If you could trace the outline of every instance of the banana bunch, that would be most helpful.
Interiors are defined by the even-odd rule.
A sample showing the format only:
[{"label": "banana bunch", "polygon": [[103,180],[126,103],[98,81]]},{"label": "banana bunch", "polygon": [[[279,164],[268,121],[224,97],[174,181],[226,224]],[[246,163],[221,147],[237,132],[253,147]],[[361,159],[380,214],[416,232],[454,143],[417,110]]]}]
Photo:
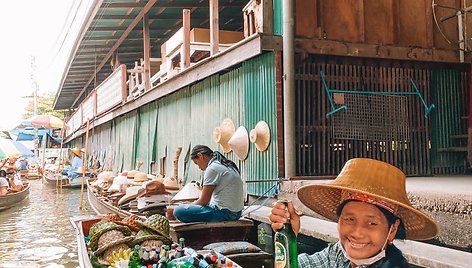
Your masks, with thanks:
[{"label": "banana bunch", "polygon": [[131,250],[130,248],[125,250],[121,249],[118,251],[113,251],[112,256],[106,259],[107,261],[110,265],[109,267],[115,268],[128,267],[128,263],[130,258],[132,254],[132,248]]}]

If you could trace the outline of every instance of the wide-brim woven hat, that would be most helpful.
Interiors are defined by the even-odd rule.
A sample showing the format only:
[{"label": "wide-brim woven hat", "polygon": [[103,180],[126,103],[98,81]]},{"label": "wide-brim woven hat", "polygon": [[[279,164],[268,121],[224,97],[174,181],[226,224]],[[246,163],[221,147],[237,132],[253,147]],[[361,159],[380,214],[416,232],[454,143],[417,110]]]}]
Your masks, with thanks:
[{"label": "wide-brim woven hat", "polygon": [[348,161],[334,181],[324,184],[313,184],[304,186],[299,189],[297,193],[299,200],[306,206],[315,212],[333,221],[337,221],[336,209],[344,200],[349,199],[349,195],[367,195],[362,201],[375,204],[385,205],[392,209],[392,213],[401,219],[404,225],[407,239],[418,240],[425,240],[433,238],[439,231],[439,227],[430,217],[413,207],[408,199],[406,191],[406,176],[401,170],[387,163],[376,160],[364,158],[356,158]]},{"label": "wide-brim woven hat", "polygon": [[260,121],[256,124],[255,128],[250,131],[250,139],[251,143],[254,143],[256,147],[259,151],[264,151],[268,148],[270,141],[270,129],[268,125],[265,121]]},{"label": "wide-brim woven hat", "polygon": [[180,186],[177,180],[173,177],[166,177],[163,179],[163,183],[166,189],[171,190],[179,190],[180,188]]},{"label": "wide-brim woven hat", "polygon": [[223,152],[227,153],[231,152],[231,148],[228,144],[228,142],[232,136],[235,132],[235,127],[233,121],[229,118],[225,118],[220,125],[220,126],[216,127],[213,132],[213,138],[216,143],[220,144],[220,146]]},{"label": "wide-brim woven hat", "polygon": [[228,142],[228,144],[232,150],[240,160],[245,160],[247,157],[249,149],[249,139],[247,130],[244,126],[240,126],[233,135]]},{"label": "wide-brim woven hat", "polygon": [[71,152],[75,155],[80,156],[83,151],[82,149],[76,147],[72,149],[71,148]]},{"label": "wide-brim woven hat", "polygon": [[120,244],[129,243],[134,240],[134,236],[126,236],[121,232],[118,230],[111,230],[102,234],[99,239],[98,244],[98,249],[93,253],[97,256],[104,252],[105,250],[109,248]]},{"label": "wide-brim woven hat", "polygon": [[134,178],[136,173],[138,173],[138,171],[136,170],[131,170],[127,172],[126,175],[127,177],[132,179]]},{"label": "wide-brim woven hat", "polygon": [[142,221],[142,220],[139,216],[132,214],[128,216],[122,219],[122,220],[116,223],[126,226],[132,230],[137,232],[141,229],[140,228],[137,224],[138,221]]},{"label": "wide-brim woven hat", "polygon": [[169,220],[165,217],[159,214],[155,214],[150,216],[143,222],[137,222],[138,226],[140,226],[143,230],[143,228],[147,228],[151,230],[156,234],[160,235],[166,239],[171,241],[170,234],[169,236],[170,231],[170,227]]},{"label": "wide-brim woven hat", "polygon": [[115,177],[114,177],[112,185],[108,188],[108,192],[118,192],[122,190],[122,185],[128,185],[127,177],[123,176],[117,176]]},{"label": "wide-brim woven hat", "polygon": [[92,251],[96,251],[98,247],[98,241],[101,235],[106,232],[112,230],[118,230],[122,232],[125,236],[127,236],[131,235],[131,231],[128,227],[121,225],[119,225],[113,222],[109,221],[101,221],[97,223],[96,223],[90,228],[89,235],[90,237],[89,246]]},{"label": "wide-brim woven hat", "polygon": [[118,204],[119,205],[126,203],[128,201],[133,199],[137,197],[139,189],[141,189],[141,187],[139,186],[129,186],[131,187],[127,187],[126,190],[125,195],[119,199]]},{"label": "wide-brim woven hat", "polygon": [[138,233],[136,235],[134,241],[133,239],[133,244],[138,244],[144,241],[153,240],[161,241],[165,244],[169,244],[173,241],[169,238],[157,233],[150,229],[144,227],[140,229]]},{"label": "wide-brim woven hat", "polygon": [[148,180],[148,177],[146,173],[142,172],[136,172],[134,176],[134,180],[132,181],[137,182],[144,182]]}]

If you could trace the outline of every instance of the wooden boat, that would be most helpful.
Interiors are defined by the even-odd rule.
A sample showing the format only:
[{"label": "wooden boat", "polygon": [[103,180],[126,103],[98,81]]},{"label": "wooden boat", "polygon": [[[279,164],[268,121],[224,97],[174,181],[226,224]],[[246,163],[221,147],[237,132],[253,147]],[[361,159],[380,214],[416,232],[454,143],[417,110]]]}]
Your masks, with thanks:
[{"label": "wooden boat", "polygon": [[[85,241],[85,236],[89,236],[89,231],[92,225],[100,221],[102,217],[98,216],[84,215],[86,216],[79,216],[71,217],[70,221],[76,233],[76,237],[78,253],[79,266],[83,268],[93,268],[92,264],[89,257],[87,247]],[[232,267],[243,267],[236,263],[234,258],[230,258],[232,259],[235,265]],[[174,242],[176,242],[179,240],[174,240],[174,237],[171,237]],[[198,250],[199,248],[192,247]],[[246,267],[251,267],[249,266],[243,266]],[[261,267],[259,266],[253,266],[256,267]],[[229,256],[226,257],[229,259]]]},{"label": "wooden boat", "polygon": [[[219,241],[244,241],[248,240],[251,230],[253,227],[253,220],[243,218],[235,221],[217,222],[207,222],[183,223],[176,220],[169,220],[170,224],[170,236],[174,241],[178,241],[180,237],[184,237],[188,246],[198,249],[207,244]],[[97,214],[117,214],[123,218],[133,214],[140,216],[142,215],[118,208],[119,207],[113,205],[104,197],[99,197],[94,187],[88,184],[87,191],[87,197],[90,205]]]},{"label": "wooden boat", "polygon": [[76,237],[78,253],[79,266],[83,268],[93,268],[92,264],[90,260],[85,242],[85,236],[88,236],[90,228],[96,222],[100,221],[100,217],[87,215],[89,216],[82,216],[70,217],[70,221],[76,233]]},{"label": "wooden boat", "polygon": [[73,188],[80,188],[82,184],[81,185],[82,180],[81,179],[77,179],[71,182],[71,180],[61,174],[56,173],[48,171],[45,171],[42,177],[45,182],[50,186],[54,187]]},{"label": "wooden boat", "polygon": [[4,196],[0,196],[0,211],[14,206],[28,196],[30,191],[30,185],[27,185],[22,191],[13,193],[10,193]]},{"label": "wooden boat", "polygon": [[[93,186],[89,185],[87,185],[87,198],[90,205],[93,210],[98,214],[117,214],[121,217],[123,218],[131,215],[132,213],[128,211],[124,210],[121,209],[115,206],[110,203],[103,197],[98,196],[96,189]],[[86,183],[89,184],[91,183],[89,182]]]}]

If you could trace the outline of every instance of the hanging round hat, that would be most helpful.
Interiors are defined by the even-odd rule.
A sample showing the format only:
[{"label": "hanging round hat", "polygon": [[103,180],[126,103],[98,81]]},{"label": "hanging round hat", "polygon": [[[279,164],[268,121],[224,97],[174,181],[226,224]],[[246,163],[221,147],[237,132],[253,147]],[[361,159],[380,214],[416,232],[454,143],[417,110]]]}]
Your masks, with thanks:
[{"label": "hanging round hat", "polygon": [[247,129],[243,126],[240,126],[233,135],[228,142],[228,144],[232,150],[237,156],[240,160],[245,160],[247,157],[249,149],[249,141]]},{"label": "hanging round hat", "polygon": [[228,142],[234,133],[235,131],[235,127],[233,121],[229,118],[225,118],[221,124],[219,125],[221,126],[216,127],[213,132],[213,138],[216,143],[219,143],[221,148],[223,152],[227,153],[231,152],[231,148],[228,144]]},{"label": "hanging round hat", "polygon": [[270,141],[270,129],[268,125],[265,121],[260,121],[256,124],[255,128],[250,131],[250,139],[251,143],[254,143],[256,147],[259,151],[264,151],[268,148]]},{"label": "hanging round hat", "polygon": [[346,162],[343,168],[334,181],[324,184],[316,184],[306,185],[300,188],[297,193],[298,197],[303,204],[315,212],[331,220],[336,222],[338,218],[336,212],[338,206],[345,200],[355,200],[370,203],[385,209],[401,219],[404,225],[407,239],[416,240],[425,240],[433,238],[439,231],[439,227],[430,217],[413,207],[408,199],[405,186],[406,176],[401,170],[387,163],[373,159],[361,158],[355,158]]},{"label": "hanging round hat", "polygon": [[98,241],[101,235],[108,231],[113,230],[118,230],[122,232],[125,236],[127,236],[131,235],[131,231],[128,227],[121,225],[116,224],[116,223],[109,221],[101,221],[97,223],[96,223],[90,228],[89,235],[90,239],[89,244],[89,246],[92,251],[96,251],[98,248]]}]

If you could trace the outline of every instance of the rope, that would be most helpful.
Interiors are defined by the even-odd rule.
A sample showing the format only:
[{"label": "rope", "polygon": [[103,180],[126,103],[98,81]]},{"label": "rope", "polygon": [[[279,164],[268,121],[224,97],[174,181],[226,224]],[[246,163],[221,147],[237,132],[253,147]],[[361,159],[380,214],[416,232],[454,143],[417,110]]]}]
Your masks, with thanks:
[{"label": "rope", "polygon": [[[280,183],[281,182],[278,182],[272,186],[265,192],[261,195],[244,209],[242,212],[242,213],[241,217],[246,216],[246,215],[255,211],[256,211],[264,206],[268,201],[271,198],[278,194]],[[265,200],[254,209],[250,211],[246,212],[247,209],[253,205],[265,195],[266,193],[267,195],[267,196]]]}]

